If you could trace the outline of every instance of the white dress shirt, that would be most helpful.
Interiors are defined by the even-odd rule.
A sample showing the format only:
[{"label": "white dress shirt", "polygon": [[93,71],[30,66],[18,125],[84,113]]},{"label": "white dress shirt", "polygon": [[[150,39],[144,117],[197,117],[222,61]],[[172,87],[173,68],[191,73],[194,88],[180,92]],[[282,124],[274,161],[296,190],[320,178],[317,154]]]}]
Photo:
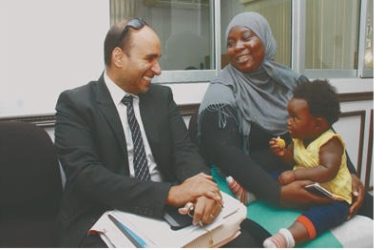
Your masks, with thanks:
[{"label": "white dress shirt", "polygon": [[105,71],[103,77],[114,103],[119,115],[123,128],[127,147],[128,157],[130,176],[135,178],[135,172],[133,162],[133,143],[130,129],[128,124],[127,115],[127,107],[121,102],[124,96],[129,95],[133,96],[133,106],[134,112],[140,128],[141,133],[146,154],[147,161],[149,166],[149,170],[150,176],[152,181],[162,181],[161,175],[156,164],[150,147],[148,141],[144,128],[140,113],[139,104],[140,98],[133,94],[126,92],[122,89],[110,79]]}]

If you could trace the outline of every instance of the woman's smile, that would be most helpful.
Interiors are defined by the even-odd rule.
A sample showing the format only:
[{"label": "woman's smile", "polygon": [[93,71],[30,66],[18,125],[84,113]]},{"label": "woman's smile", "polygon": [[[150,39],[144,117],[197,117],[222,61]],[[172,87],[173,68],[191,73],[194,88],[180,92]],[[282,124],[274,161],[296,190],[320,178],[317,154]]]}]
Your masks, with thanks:
[{"label": "woman's smile", "polygon": [[249,54],[245,54],[247,55],[242,55],[237,57],[236,60],[237,63],[246,63],[248,60],[249,62],[250,56]]}]

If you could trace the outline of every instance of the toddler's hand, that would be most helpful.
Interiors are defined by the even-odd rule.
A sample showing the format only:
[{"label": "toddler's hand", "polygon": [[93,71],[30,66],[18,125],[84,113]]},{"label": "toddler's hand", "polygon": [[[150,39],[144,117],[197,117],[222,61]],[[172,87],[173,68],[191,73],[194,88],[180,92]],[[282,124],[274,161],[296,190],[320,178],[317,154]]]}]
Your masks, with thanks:
[{"label": "toddler's hand", "polygon": [[270,147],[273,153],[278,156],[284,156],[285,152],[285,142],[282,138],[278,137],[276,138],[272,138],[269,143],[270,145]]},{"label": "toddler's hand", "polygon": [[281,185],[286,185],[296,180],[294,172],[295,171],[290,170],[282,172],[280,176],[279,177],[279,181]]}]

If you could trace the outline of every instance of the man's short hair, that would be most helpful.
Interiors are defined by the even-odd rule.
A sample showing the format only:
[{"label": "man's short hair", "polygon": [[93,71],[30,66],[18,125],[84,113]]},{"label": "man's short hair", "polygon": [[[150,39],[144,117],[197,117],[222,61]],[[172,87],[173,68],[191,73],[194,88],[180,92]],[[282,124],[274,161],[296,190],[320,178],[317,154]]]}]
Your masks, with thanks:
[{"label": "man's short hair", "polygon": [[[128,22],[134,19],[127,19],[125,20],[117,23],[112,26],[111,27],[107,34],[105,38],[104,45],[104,61],[106,66],[110,66],[111,64],[112,51],[117,47],[121,48],[121,49],[126,51],[126,53],[129,53],[130,46],[127,46],[127,44],[130,45],[130,41],[132,34],[128,28],[128,32],[124,33],[124,37],[121,37],[123,32],[126,27]],[[148,26],[148,24],[140,19],[143,22],[144,26]]]}]

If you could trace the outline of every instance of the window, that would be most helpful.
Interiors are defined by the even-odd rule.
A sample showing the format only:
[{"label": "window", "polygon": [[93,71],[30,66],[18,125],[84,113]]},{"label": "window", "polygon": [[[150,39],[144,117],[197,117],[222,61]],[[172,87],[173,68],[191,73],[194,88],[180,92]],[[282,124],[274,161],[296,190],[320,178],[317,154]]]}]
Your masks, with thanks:
[{"label": "window", "polygon": [[[160,38],[162,47],[162,56],[160,60],[160,64],[163,71],[161,76],[157,78],[157,82],[170,81],[170,76],[172,81],[196,81],[200,79],[205,80],[211,75],[215,76],[214,40],[212,39],[213,35],[213,17],[212,12],[213,8],[212,1],[206,0],[146,0],[142,1],[132,0],[110,0],[111,8],[111,24],[130,17],[141,17],[153,27],[157,32]],[[185,71],[182,75],[180,71]]]},{"label": "window", "polygon": [[111,23],[130,17],[142,17],[157,31],[162,43],[162,57],[160,63],[163,70],[161,76],[156,78],[155,82],[207,82],[214,78],[220,69],[227,64],[225,31],[228,24],[233,16],[244,11],[255,11],[261,13],[269,22],[277,43],[276,61],[286,65],[311,78],[320,77],[373,77],[373,0],[221,0],[110,0]]},{"label": "window", "polygon": [[355,76],[358,63],[359,20],[360,0],[306,0],[306,26],[305,37],[306,41],[305,58],[305,70],[310,74],[316,76],[324,75],[329,77],[335,75],[342,74],[342,76]]}]

